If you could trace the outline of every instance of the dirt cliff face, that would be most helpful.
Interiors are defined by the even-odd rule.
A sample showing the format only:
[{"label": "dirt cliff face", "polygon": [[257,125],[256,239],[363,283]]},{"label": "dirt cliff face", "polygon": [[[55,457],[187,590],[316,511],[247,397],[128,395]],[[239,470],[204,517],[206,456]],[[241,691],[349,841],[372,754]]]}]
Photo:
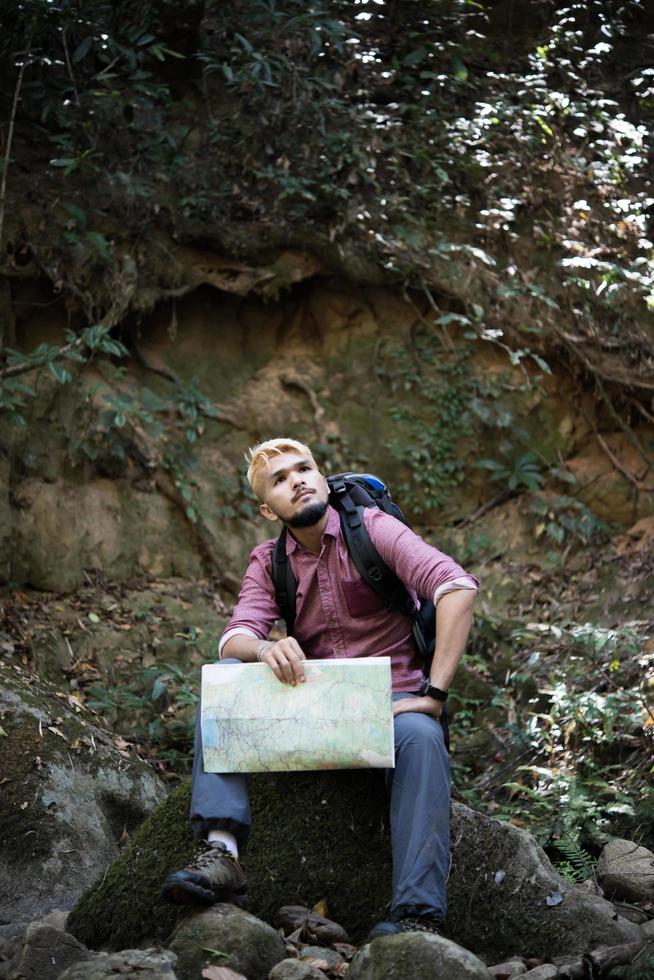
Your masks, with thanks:
[{"label": "dirt cliff face", "polygon": [[[464,336],[461,325],[435,325],[422,297],[387,287],[355,285],[322,269],[302,253],[283,253],[269,266],[248,267],[185,249],[179,257],[201,282],[184,296],[158,301],[151,311],[127,318],[117,329],[131,352],[125,363],[95,357],[65,386],[42,370],[25,428],[3,426],[0,437],[4,449],[0,525],[3,548],[2,579],[64,592],[78,587],[92,569],[119,580],[139,575],[193,578],[219,567],[228,587],[235,588],[250,548],[266,534],[243,479],[242,451],[257,440],[286,433],[311,444],[327,470],[359,468],[382,474],[411,519],[434,531],[460,523],[493,501],[505,509],[501,491],[539,490],[544,480],[588,507],[590,516],[625,527],[654,514],[654,477],[639,449],[652,437],[645,425],[635,428],[637,442],[597,405],[582,378],[573,378],[554,347],[546,362],[528,357],[514,364],[501,343]],[[56,299],[43,311],[44,285],[24,287],[15,302],[16,345],[22,350],[62,342],[68,314]],[[537,545],[536,518],[511,517],[505,514],[526,549]],[[531,452],[536,481],[529,488],[520,483],[519,457]]]}]

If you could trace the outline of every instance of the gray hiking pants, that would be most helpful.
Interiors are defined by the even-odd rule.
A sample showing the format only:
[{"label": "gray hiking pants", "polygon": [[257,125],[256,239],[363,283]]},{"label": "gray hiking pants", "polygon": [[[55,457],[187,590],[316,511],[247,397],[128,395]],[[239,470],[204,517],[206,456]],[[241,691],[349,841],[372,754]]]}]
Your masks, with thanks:
[{"label": "gray hiking pants", "polygon": [[[390,795],[390,821],[393,864],[393,889],[390,917],[398,919],[403,915],[416,913],[446,917],[446,888],[449,866],[450,763],[440,723],[428,715],[416,712],[406,712],[395,717],[395,769],[384,770],[386,785]],[[251,822],[246,775],[204,773],[199,708],[197,712],[192,797],[190,815],[194,835],[199,839],[205,838],[211,829],[224,829],[234,834],[241,850],[247,845]],[[393,694],[393,700],[418,696],[410,693]],[[241,663],[229,658],[221,663]]]}]

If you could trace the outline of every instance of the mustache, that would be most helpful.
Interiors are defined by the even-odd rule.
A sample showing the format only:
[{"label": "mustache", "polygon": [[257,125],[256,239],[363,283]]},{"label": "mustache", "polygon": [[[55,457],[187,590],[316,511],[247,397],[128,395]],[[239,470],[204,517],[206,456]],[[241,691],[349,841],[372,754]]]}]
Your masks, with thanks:
[{"label": "mustache", "polygon": [[317,491],[304,487],[297,492],[292,499],[292,503],[296,502],[303,494],[313,494]]}]

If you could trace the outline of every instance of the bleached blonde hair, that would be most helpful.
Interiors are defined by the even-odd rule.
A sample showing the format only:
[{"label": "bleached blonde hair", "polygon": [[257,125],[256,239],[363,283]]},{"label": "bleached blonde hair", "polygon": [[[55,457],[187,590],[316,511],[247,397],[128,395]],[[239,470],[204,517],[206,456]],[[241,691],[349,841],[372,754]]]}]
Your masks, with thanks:
[{"label": "bleached blonde hair", "polygon": [[305,444],[290,438],[275,438],[260,443],[248,450],[245,455],[246,462],[248,463],[247,476],[248,481],[255,495],[261,500],[263,499],[261,484],[265,469],[270,459],[276,455],[280,455],[286,452],[295,452],[305,456],[315,464],[315,460],[311,451]]}]

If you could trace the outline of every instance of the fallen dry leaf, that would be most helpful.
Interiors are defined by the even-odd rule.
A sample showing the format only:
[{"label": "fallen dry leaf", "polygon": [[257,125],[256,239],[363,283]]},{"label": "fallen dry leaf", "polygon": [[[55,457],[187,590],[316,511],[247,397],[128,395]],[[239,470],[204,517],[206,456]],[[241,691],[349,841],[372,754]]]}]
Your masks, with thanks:
[{"label": "fallen dry leaf", "polygon": [[328,972],[331,976],[341,977],[345,976],[349,969],[349,963],[345,962],[342,962],[330,968]]},{"label": "fallen dry leaf", "polygon": [[302,956],[300,961],[324,972],[330,969],[330,965],[327,960],[312,956]]},{"label": "fallen dry leaf", "polygon": [[326,918],[328,916],[328,912],[327,903],[325,898],[320,900],[313,906],[312,911],[317,914]]},{"label": "fallen dry leaf", "polygon": [[234,971],[230,968],[211,965],[204,968],[202,972],[202,977],[205,980],[248,980],[243,975]]},{"label": "fallen dry leaf", "polygon": [[333,948],[344,956],[348,961],[355,955],[358,950],[358,947],[349,943],[337,942],[332,944]]}]

